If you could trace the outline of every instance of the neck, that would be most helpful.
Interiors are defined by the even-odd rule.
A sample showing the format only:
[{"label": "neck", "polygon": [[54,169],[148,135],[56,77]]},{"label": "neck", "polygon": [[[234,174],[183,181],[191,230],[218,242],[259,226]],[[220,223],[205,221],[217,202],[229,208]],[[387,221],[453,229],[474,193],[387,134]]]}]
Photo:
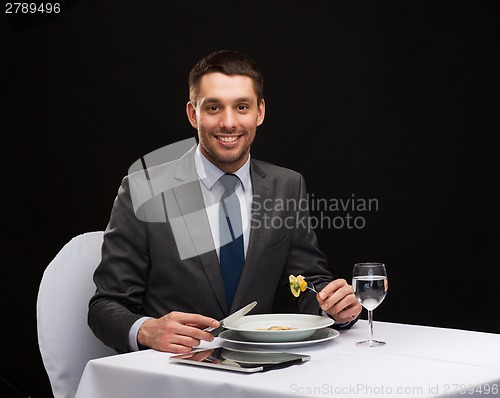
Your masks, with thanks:
[{"label": "neck", "polygon": [[247,161],[249,157],[249,152],[245,153],[242,157],[237,160],[233,162],[223,162],[216,159],[212,156],[200,145],[201,152],[204,157],[209,161],[216,166],[225,173],[231,174],[234,173],[242,167]]}]

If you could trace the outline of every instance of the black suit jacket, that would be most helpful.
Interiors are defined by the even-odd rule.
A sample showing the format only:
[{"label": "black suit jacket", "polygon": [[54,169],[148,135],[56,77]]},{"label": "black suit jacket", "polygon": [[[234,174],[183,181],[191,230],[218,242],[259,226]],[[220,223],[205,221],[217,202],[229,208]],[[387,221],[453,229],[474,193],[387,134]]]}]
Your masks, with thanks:
[{"label": "black suit jacket", "polygon": [[[255,300],[259,303],[251,313],[290,312],[321,314],[314,292],[306,291],[295,299],[289,289],[288,276],[302,274],[319,289],[333,279],[327,268],[325,256],[318,248],[316,235],[308,226],[308,216],[306,190],[303,177],[294,171],[252,159],[250,169],[253,189],[252,226],[246,260],[232,306],[227,308],[219,262],[215,250],[210,250],[211,234],[206,212],[201,208],[202,217],[189,217],[196,211],[200,212],[199,205],[202,195],[194,164],[194,147],[178,161],[149,170],[148,179],[165,188],[152,193],[152,197],[134,210],[131,186],[138,185],[133,176],[124,177],[118,192],[104,236],[101,262],[94,275],[97,292],[90,300],[88,318],[91,329],[104,343],[120,352],[128,351],[128,333],[134,322],[142,316],[160,317],[172,311],[193,312],[219,319]],[[183,259],[176,243],[180,236],[197,255]],[[174,219],[176,235],[172,228]],[[159,215],[163,214],[163,220],[159,220]]]}]

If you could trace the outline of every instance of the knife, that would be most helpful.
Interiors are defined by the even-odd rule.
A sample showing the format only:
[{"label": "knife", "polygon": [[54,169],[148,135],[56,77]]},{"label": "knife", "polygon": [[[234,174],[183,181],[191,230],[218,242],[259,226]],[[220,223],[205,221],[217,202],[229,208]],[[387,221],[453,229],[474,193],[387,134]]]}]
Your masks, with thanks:
[{"label": "knife", "polygon": [[249,312],[257,305],[257,301],[253,301],[253,302],[249,304],[237,311],[219,321],[221,327],[213,328],[207,328],[204,330],[209,332],[216,337],[224,330],[225,326],[230,324],[243,316]]}]

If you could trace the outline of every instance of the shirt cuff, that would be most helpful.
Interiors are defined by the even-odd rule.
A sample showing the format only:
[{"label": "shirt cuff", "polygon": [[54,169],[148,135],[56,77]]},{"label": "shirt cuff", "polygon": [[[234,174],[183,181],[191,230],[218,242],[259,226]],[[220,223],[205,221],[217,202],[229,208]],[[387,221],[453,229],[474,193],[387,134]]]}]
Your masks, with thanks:
[{"label": "shirt cuff", "polygon": [[140,350],[138,346],[137,338],[138,332],[142,325],[145,321],[151,318],[152,317],[142,317],[135,322],[130,329],[129,334],[128,343],[129,351],[138,351]]},{"label": "shirt cuff", "polygon": [[325,316],[329,317],[334,320],[334,322],[333,327],[341,329],[348,328],[354,320],[345,322],[339,322],[337,321],[331,316],[324,311],[322,309],[322,315]]}]

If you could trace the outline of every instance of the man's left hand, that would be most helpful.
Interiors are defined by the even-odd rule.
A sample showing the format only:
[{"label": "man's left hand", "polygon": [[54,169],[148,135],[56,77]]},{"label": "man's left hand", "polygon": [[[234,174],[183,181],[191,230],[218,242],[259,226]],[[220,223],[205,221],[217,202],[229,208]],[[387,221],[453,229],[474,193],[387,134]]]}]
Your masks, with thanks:
[{"label": "man's left hand", "polygon": [[362,308],[361,304],[358,301],[353,292],[352,286],[347,283],[345,279],[336,279],[331,282],[318,293],[317,297],[319,304],[323,311],[332,316],[334,320],[340,323],[343,323],[351,321],[357,318],[361,312]]}]

